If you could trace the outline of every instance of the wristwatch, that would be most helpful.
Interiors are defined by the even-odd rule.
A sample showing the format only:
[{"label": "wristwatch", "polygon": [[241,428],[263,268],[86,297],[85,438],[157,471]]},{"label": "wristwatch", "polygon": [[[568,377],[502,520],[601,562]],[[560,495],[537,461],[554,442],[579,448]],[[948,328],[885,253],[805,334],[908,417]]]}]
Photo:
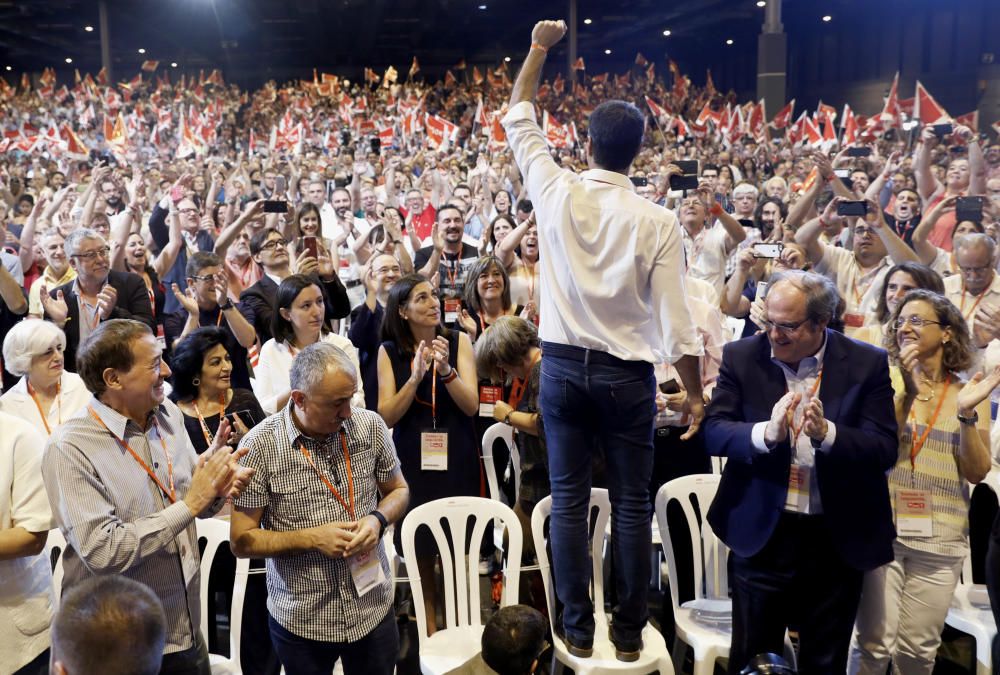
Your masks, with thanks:
[{"label": "wristwatch", "polygon": [[222,305],[219,306],[221,311],[227,311],[234,308],[234,304],[231,300],[227,300],[226,304]]},{"label": "wristwatch", "polygon": [[379,521],[380,525],[380,529],[379,536],[383,536],[388,524],[386,517],[377,509],[375,509],[369,514],[375,517]]},{"label": "wristwatch", "polygon": [[967,425],[973,425],[977,424],[978,420],[978,412],[974,410],[971,417],[966,417],[959,413],[957,414],[957,418],[960,424]]}]

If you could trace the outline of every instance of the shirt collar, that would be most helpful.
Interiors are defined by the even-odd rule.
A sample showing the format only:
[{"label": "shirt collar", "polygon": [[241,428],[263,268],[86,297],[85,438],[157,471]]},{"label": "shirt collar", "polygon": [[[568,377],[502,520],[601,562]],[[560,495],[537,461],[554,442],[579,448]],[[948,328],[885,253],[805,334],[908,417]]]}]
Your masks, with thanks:
[{"label": "shirt collar", "polygon": [[597,182],[608,183],[627,190],[633,193],[635,192],[634,186],[627,176],[614,172],[601,169],[591,169],[580,173],[581,178]]},{"label": "shirt collar", "polygon": [[[127,425],[131,420],[114,409],[100,401],[96,396],[93,396],[88,404],[112,433],[119,439],[124,439],[126,434]],[[153,417],[155,413],[165,413],[165,407],[161,402],[155,410],[149,413],[149,418]]]},{"label": "shirt collar", "polygon": [[[322,441],[305,435],[298,426],[292,413],[294,407],[294,403],[290,398],[282,413],[284,420],[286,432],[289,444],[293,448],[297,448],[301,439],[307,439],[317,444],[324,445],[333,442],[336,434],[329,436]],[[350,435],[349,425],[351,420],[347,420],[342,426],[343,431]]]},{"label": "shirt collar", "polygon": [[819,349],[814,355],[803,358],[799,363],[797,372],[792,370],[791,367],[775,358],[772,346],[771,357],[772,362],[779,366],[787,376],[793,377],[799,379],[815,375],[823,366],[825,351],[828,341],[827,337],[829,328],[824,333],[823,341]]}]

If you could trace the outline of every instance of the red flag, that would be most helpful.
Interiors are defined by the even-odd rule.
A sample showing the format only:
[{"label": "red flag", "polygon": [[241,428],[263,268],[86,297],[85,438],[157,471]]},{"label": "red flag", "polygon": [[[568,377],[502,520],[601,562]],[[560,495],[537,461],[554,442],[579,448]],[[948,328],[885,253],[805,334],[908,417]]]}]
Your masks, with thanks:
[{"label": "red flag", "polygon": [[106,68],[101,68],[96,77],[96,82],[105,87],[108,83],[108,78]]},{"label": "red flag", "polygon": [[648,106],[657,121],[661,120],[670,114],[670,111],[666,108],[656,103],[653,99],[646,95],[645,99]]},{"label": "red flag", "polygon": [[426,126],[427,138],[432,147],[439,149],[446,147],[447,143],[453,139],[458,130],[456,125],[436,115],[428,115],[426,119]]},{"label": "red flag", "polygon": [[635,59],[635,65],[642,67],[646,67],[649,63],[647,59],[639,51]]},{"label": "red flag", "polygon": [[899,100],[899,108],[901,112],[911,119],[915,118],[914,117],[915,97],[911,97],[911,98]]},{"label": "red flag", "polygon": [[747,130],[754,138],[758,140],[764,136],[766,125],[766,117],[765,112],[764,99],[762,98],[751,110],[747,123]]},{"label": "red flag", "polygon": [[829,117],[818,121],[822,121],[823,133],[823,142],[829,142],[831,145],[837,141],[836,134],[834,128],[834,122]]},{"label": "red flag", "polygon": [[682,103],[687,96],[689,83],[686,77],[682,75],[675,61],[670,60],[668,65],[673,76],[673,93],[678,103]]},{"label": "red flag", "polygon": [[141,70],[148,72],[155,72],[158,66],[159,61],[155,60],[144,60],[141,66]]},{"label": "red flag", "polygon": [[575,70],[581,70],[581,71],[585,70],[585,66],[583,57],[578,57],[574,63],[573,68]]},{"label": "red flag", "polygon": [[463,58],[456,64],[455,69],[460,70],[466,70],[467,67],[465,59]]},{"label": "red flag", "polygon": [[622,86],[626,86],[630,84],[630,73],[626,72],[625,74],[616,76],[616,85],[620,87]]},{"label": "red flag", "polygon": [[819,176],[818,168],[814,166],[806,178],[802,185],[800,192],[807,192],[815,183]]},{"label": "red flag", "polygon": [[717,92],[712,76],[710,68],[707,70],[706,85],[706,91],[709,96],[716,96]]},{"label": "red flag", "polygon": [[771,126],[777,129],[781,129],[785,128],[790,124],[795,105],[795,99],[792,99],[779,111],[771,122]]},{"label": "red flag", "polygon": [[474,85],[480,85],[483,83],[484,79],[482,74],[479,70],[477,66],[473,66],[472,78]]},{"label": "red flag", "polygon": [[21,82],[21,86],[22,92],[26,92],[31,90],[31,80],[26,72],[22,73]]},{"label": "red flag", "polygon": [[569,130],[566,126],[561,124],[547,111],[543,111],[543,132],[549,145],[555,148],[565,148],[570,145]]},{"label": "red flag", "polygon": [[718,125],[720,118],[720,114],[711,110],[709,102],[706,102],[696,119],[695,124],[702,126],[706,125],[709,120],[713,121]]},{"label": "red flag", "polygon": [[653,81],[655,78],[655,63],[650,63],[646,70],[646,76],[649,81]]},{"label": "red flag", "polygon": [[416,56],[414,56],[412,63],[408,72],[409,78],[412,78],[420,69],[420,67]]},{"label": "red flag", "polygon": [[452,70],[447,70],[445,74],[444,85],[449,88],[454,88],[457,84],[457,80],[451,71]]},{"label": "red flag", "polygon": [[957,124],[966,126],[974,132],[978,133],[979,121],[979,111],[977,110],[960,116],[955,119],[955,123]]},{"label": "red flag", "polygon": [[501,123],[501,116],[499,112],[493,114],[491,126],[491,132],[489,144],[490,149],[496,150],[505,148],[507,144],[505,131]]},{"label": "red flag", "polygon": [[556,95],[561,96],[563,95],[565,88],[565,81],[562,77],[561,73],[557,73],[555,80],[553,81],[552,88]]},{"label": "red flag", "polygon": [[807,112],[803,111],[798,119],[787,127],[786,136],[787,142],[793,145],[801,140],[803,136],[803,128],[807,119]]},{"label": "red flag", "polygon": [[886,128],[899,127],[902,123],[900,105],[898,95],[899,72],[897,71],[889,91],[889,94],[885,102],[880,118]]},{"label": "red flag", "polygon": [[932,96],[918,80],[916,83],[916,88],[914,112],[914,118],[919,120],[924,125],[929,125],[946,122],[951,118],[944,109]]},{"label": "red flag", "polygon": [[75,159],[87,159],[89,152],[85,145],[69,125],[65,121],[60,128],[60,134],[66,145],[66,154]]},{"label": "red flag", "polygon": [[805,139],[809,145],[819,145],[823,142],[823,137],[817,125],[814,120],[808,117],[804,117],[802,120],[802,127]]},{"label": "red flag", "polygon": [[842,117],[841,124],[843,129],[842,140],[842,145],[847,146],[856,143],[858,139],[859,125],[856,117],[848,104],[845,104]]},{"label": "red flag", "polygon": [[394,129],[392,125],[378,130],[377,135],[380,140],[383,147],[391,147],[394,142]]},{"label": "red flag", "polygon": [[690,125],[679,115],[674,120],[673,125],[679,139],[689,137],[692,133]]},{"label": "red flag", "polygon": [[832,122],[837,117],[837,112],[834,107],[824,103],[820,100],[816,113],[816,117],[817,121],[824,121],[828,119]]},{"label": "red flag", "polygon": [[608,77],[608,73],[602,73],[604,74],[592,76],[591,80],[592,84],[602,84],[606,82]]},{"label": "red flag", "polygon": [[256,140],[255,133],[253,127],[251,127],[249,133],[248,147],[247,150],[248,157],[251,157],[255,151],[256,147]]}]

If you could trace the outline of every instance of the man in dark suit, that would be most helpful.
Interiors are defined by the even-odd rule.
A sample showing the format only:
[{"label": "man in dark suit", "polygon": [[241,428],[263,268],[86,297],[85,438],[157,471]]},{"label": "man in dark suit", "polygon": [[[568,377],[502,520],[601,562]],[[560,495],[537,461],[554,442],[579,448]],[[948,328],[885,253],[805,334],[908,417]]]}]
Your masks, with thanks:
[{"label": "man in dark suit", "polygon": [[845,673],[848,649],[861,589],[863,572],[891,561],[894,532],[886,475],[897,459],[897,429],[886,354],[883,350],[854,341],[826,328],[837,310],[839,296],[830,279],[803,271],[780,274],[767,290],[765,333],[732,343],[725,348],[718,382],[705,421],[705,441],[710,453],[728,458],[717,494],[707,514],[710,525],[733,552],[733,635],[728,672],[737,674],[758,652],[782,652],[785,629],[792,624],[800,635],[799,673]]},{"label": "man in dark suit", "polygon": [[110,250],[104,238],[94,230],[82,228],[73,232],[65,239],[64,246],[70,264],[77,273],[76,279],[51,291],[44,286],[39,290],[44,312],[44,318],[57,324],[66,333],[65,365],[67,370],[76,371],[75,358],[78,346],[103,321],[111,319],[134,319],[147,324],[155,331],[155,322],[145,283],[141,277],[133,273],[110,270]]},{"label": "man in dark suit", "polygon": [[[249,243],[252,258],[263,267],[265,274],[259,281],[241,293],[239,301],[253,311],[253,325],[261,344],[272,337],[271,325],[277,296],[278,286],[283,279],[293,274],[285,239],[277,229],[267,228],[255,234]],[[346,289],[334,271],[323,269],[323,263],[308,255],[308,251],[304,249],[295,262],[295,274],[317,275],[318,282],[324,294],[325,308],[325,323],[348,316],[351,308]]]}]

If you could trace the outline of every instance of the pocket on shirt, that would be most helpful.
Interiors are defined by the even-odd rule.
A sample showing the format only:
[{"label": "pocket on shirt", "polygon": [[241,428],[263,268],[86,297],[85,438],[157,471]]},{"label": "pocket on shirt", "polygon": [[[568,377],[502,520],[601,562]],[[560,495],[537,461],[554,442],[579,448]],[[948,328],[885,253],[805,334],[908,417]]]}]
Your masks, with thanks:
[{"label": "pocket on shirt", "polygon": [[[281,508],[301,508],[307,510],[299,512],[305,517],[313,509],[310,505],[310,486],[303,480],[301,475],[285,474],[274,477],[270,486],[272,507]],[[311,476],[315,481],[315,476]]]},{"label": "pocket on shirt", "polygon": [[12,622],[17,630],[25,637],[31,637],[37,635],[48,628],[51,622],[52,612],[51,592],[29,597],[9,608]]}]

